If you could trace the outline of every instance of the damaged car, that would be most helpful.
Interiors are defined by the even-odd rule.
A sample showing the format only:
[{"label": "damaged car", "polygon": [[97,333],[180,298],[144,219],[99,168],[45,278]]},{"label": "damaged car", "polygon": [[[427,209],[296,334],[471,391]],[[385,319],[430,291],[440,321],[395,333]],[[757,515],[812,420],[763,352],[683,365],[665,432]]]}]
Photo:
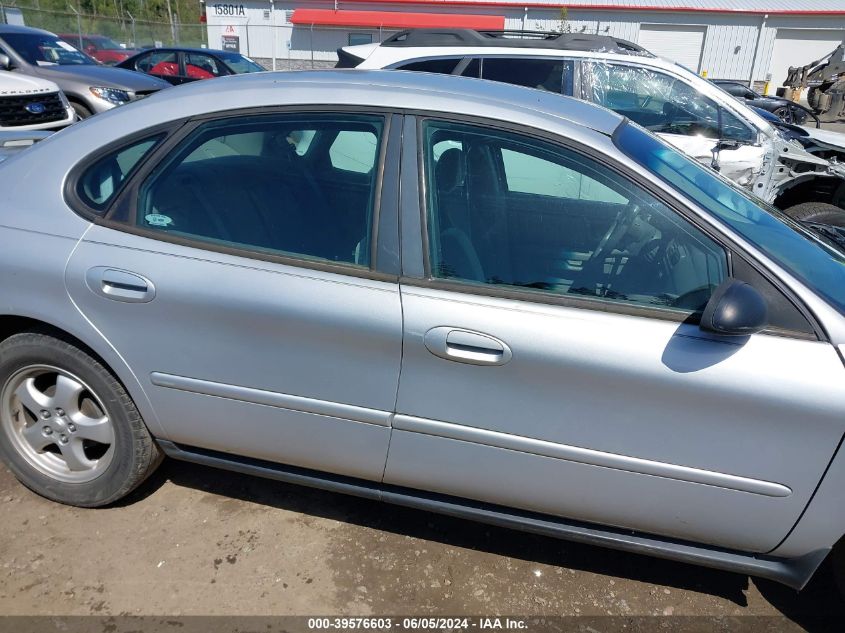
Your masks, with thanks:
[{"label": "damaged car", "polygon": [[709,166],[771,204],[794,215],[801,215],[809,202],[818,213],[842,215],[845,208],[845,165],[839,161],[845,153],[845,145],[819,129],[811,132],[818,151],[810,151],[800,142],[787,138],[773,124],[717,86],[676,63],[656,57],[638,45],[612,36],[564,33],[535,33],[460,29],[416,30],[400,32],[381,43],[340,48],[338,67],[378,68],[443,73],[507,82],[572,96],[602,105],[649,129],[688,155]]}]

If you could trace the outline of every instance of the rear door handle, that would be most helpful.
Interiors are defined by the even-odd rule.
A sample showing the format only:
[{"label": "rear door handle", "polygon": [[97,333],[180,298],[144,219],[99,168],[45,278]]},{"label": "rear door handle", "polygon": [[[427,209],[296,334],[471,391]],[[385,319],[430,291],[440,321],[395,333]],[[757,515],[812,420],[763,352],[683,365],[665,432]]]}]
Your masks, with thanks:
[{"label": "rear door handle", "polygon": [[95,267],[90,269],[86,275],[86,282],[88,286],[94,293],[111,300],[133,303],[144,303],[152,301],[155,296],[155,289],[153,284],[147,279],[135,273],[107,267]]},{"label": "rear door handle", "polygon": [[424,344],[431,353],[441,358],[457,362],[479,365],[502,365],[510,361],[512,357],[512,353],[509,347],[502,341],[486,334],[447,326],[440,326],[430,329],[424,336]]}]

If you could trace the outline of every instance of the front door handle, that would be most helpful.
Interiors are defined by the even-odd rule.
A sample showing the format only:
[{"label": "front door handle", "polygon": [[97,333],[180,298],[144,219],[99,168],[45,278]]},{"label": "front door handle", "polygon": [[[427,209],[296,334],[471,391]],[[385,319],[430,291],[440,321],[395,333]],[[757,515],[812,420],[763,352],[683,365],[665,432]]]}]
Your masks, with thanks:
[{"label": "front door handle", "polygon": [[152,301],[155,296],[155,288],[152,282],[138,274],[103,266],[91,268],[86,275],[86,283],[91,291],[105,298],[117,301],[133,303],[144,303]]},{"label": "front door handle", "polygon": [[512,353],[509,347],[502,341],[486,334],[447,326],[440,326],[428,330],[424,336],[424,342],[427,349],[433,354],[441,358],[457,362],[479,365],[503,365],[511,360]]}]

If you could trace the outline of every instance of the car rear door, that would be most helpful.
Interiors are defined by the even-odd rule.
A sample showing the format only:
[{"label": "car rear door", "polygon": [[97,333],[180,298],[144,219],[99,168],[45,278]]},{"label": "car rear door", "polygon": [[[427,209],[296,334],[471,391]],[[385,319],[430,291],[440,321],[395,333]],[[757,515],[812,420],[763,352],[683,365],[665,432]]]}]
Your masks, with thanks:
[{"label": "car rear door", "polygon": [[[406,127],[402,190],[404,351],[394,427],[384,481],[589,522],[753,552],[771,551],[787,534],[804,509],[843,435],[843,365],[831,345],[818,340],[806,318],[743,258],[628,172],[604,164],[591,149],[610,146],[607,137],[581,131],[585,145],[565,146],[496,124],[432,118],[420,122],[420,154],[425,176],[418,185],[405,167],[416,164],[415,128]],[[731,274],[755,284],[789,315],[781,328],[744,338],[719,337],[701,332],[695,321],[711,290]]]},{"label": "car rear door", "polygon": [[[396,203],[399,127],[388,113],[288,111],[274,113],[225,115],[192,123],[182,137],[150,151],[158,152],[121,193],[108,217],[95,224],[80,243],[68,264],[66,282],[75,304],[135,371],[170,442],[368,479],[382,479],[401,359],[401,313],[399,289]],[[88,167],[76,189],[81,197],[108,198],[117,188],[113,180],[137,151],[130,147]],[[325,195],[325,184],[346,179],[349,164],[337,159],[338,136],[353,133],[367,145],[356,156],[357,189],[345,197]]]}]

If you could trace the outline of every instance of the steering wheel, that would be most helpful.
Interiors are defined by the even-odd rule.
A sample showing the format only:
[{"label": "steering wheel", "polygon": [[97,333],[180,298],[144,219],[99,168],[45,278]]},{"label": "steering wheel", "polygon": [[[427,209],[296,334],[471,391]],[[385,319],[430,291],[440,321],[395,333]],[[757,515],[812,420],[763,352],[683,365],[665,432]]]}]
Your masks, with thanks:
[{"label": "steering wheel", "polygon": [[610,228],[600,241],[598,245],[589,260],[601,262],[616,248],[631,228],[639,216],[641,209],[638,204],[633,203],[628,205],[624,211],[619,214]]}]

